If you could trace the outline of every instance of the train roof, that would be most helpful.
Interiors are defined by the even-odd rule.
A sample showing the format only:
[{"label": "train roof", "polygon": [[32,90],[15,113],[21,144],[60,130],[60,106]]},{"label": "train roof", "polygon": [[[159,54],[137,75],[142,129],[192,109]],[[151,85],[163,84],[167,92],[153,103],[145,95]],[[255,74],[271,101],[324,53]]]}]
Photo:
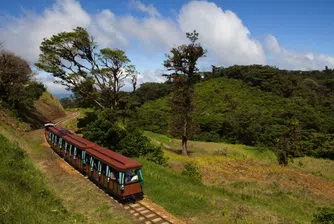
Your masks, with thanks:
[{"label": "train roof", "polygon": [[96,144],[86,139],[76,135],[72,133],[69,133],[65,135],[64,134],[63,139],[73,145],[75,145],[80,148],[83,149],[84,149],[95,146]]},{"label": "train roof", "polygon": [[83,149],[90,155],[101,160],[107,164],[111,166],[120,171],[125,171],[131,169],[137,169],[143,167],[140,163],[132,159],[122,155],[104,147],[98,145],[82,137],[76,135],[72,133],[66,129],[55,126],[53,127],[48,127],[49,130],[63,138],[67,142],[78,147],[78,148]]},{"label": "train roof", "polygon": [[48,126],[47,128],[55,134],[61,136],[65,135],[69,133],[72,133],[66,129],[55,126]]},{"label": "train roof", "polygon": [[98,145],[94,145],[96,146],[87,149],[87,153],[91,154],[93,156],[100,158],[106,162],[111,164],[112,166],[121,171],[125,171],[131,169],[137,169],[142,167],[142,165],[138,162],[134,160],[115,152],[107,148],[102,147]]}]

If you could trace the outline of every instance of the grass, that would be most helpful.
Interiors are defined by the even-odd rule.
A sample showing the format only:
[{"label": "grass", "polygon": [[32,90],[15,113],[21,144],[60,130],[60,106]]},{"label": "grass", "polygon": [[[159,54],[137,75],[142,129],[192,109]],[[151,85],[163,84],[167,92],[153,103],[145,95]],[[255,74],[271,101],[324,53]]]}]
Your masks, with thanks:
[{"label": "grass", "polygon": [[[207,186],[190,178],[168,168],[162,167],[144,160],[139,160],[144,166],[143,170],[145,177],[145,193],[149,199],[162,206],[170,212],[190,223],[230,223],[234,222],[241,223],[275,223],[279,220],[280,223],[303,223],[311,221],[313,217],[312,215],[316,210],[318,204],[307,197],[307,192],[290,192],[280,189],[276,183],[264,188],[256,183],[242,182],[236,182],[231,184],[230,188],[226,187]],[[252,192],[243,190],[248,187],[252,188]]]},{"label": "grass", "polygon": [[[190,157],[185,157],[176,153],[182,143],[178,140],[150,132],[144,132],[155,144],[163,143],[165,154],[169,159],[170,168],[160,167],[144,160],[139,160],[144,164],[145,194],[153,201],[163,206],[167,210],[191,223],[311,223],[313,216],[319,207],[334,206],[333,183],[321,177],[327,175],[329,180],[334,172],[331,161],[308,158],[296,159],[294,163],[288,167],[282,167],[276,164],[276,157],[271,151],[240,145],[234,145],[222,143],[199,142],[189,141]],[[190,162],[196,164],[200,169],[203,176],[201,183],[188,177],[181,175],[184,164]],[[322,176],[311,174],[325,168],[328,164],[326,171],[322,172]]]},{"label": "grass", "polygon": [[292,164],[291,165],[303,171],[319,176],[326,178],[326,179],[334,181],[334,162],[333,160],[325,159],[321,159],[309,157],[303,157],[299,158],[295,158]]},{"label": "grass", "polygon": [[65,116],[65,112],[62,106],[56,97],[55,97],[51,94],[48,92],[44,92],[40,97],[39,99],[34,102],[34,108],[35,106],[37,112],[42,116],[49,119],[53,120],[53,119]]},{"label": "grass", "polygon": [[12,143],[2,135],[0,135],[0,162],[0,193],[0,202],[1,200],[0,217],[1,223],[65,223],[72,222],[75,218],[68,214],[67,210],[63,207],[61,203],[47,187],[44,182],[41,173],[35,168],[22,149],[16,144]]},{"label": "grass", "polygon": [[[259,148],[237,144],[216,143],[212,142],[188,141],[188,146],[189,150],[193,156],[205,156],[209,155],[214,156],[221,156],[223,155],[232,158],[242,160],[250,160],[262,162],[272,163],[276,163],[276,158],[275,154],[271,151],[267,149],[263,148]],[[158,144],[163,143],[164,146],[169,149],[180,149],[181,144],[181,140],[171,138],[167,136],[158,134],[151,132],[145,131],[145,135],[148,137],[154,142]]]}]

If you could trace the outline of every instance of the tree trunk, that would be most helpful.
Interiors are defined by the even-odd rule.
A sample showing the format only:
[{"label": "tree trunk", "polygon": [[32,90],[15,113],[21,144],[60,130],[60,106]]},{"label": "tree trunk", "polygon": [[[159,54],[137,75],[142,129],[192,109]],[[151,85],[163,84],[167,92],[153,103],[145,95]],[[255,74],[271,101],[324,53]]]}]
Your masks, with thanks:
[{"label": "tree trunk", "polygon": [[187,137],[183,136],[182,137],[182,155],[187,156],[188,156],[187,145],[187,139],[188,141]]}]

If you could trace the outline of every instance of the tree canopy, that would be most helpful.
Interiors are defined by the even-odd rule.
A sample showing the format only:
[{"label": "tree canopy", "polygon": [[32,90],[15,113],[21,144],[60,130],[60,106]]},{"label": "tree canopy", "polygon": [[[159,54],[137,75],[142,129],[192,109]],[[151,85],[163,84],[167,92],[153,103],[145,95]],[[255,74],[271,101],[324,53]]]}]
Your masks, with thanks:
[{"label": "tree canopy", "polygon": [[117,109],[117,105],[119,100],[119,93],[124,84],[124,79],[136,71],[134,66],[130,64],[130,60],[123,50],[106,48],[98,50],[97,44],[85,29],[81,27],[77,27],[71,32],[62,32],[55,35],[48,39],[44,39],[40,47],[41,53],[39,57],[39,62],[35,64],[39,68],[51,74],[56,78],[56,82],[65,86],[78,96],[93,102],[98,108],[110,108]]}]

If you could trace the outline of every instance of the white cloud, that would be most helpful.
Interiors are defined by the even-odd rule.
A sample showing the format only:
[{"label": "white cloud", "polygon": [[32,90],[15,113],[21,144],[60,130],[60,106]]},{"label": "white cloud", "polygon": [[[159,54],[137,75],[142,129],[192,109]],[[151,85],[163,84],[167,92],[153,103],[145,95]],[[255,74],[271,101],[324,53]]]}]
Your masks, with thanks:
[{"label": "white cloud", "polygon": [[225,66],[237,64],[266,64],[266,58],[261,45],[257,40],[250,38],[250,32],[243,24],[240,18],[231,11],[228,10],[224,11],[214,3],[211,3],[203,1],[194,1],[182,6],[181,10],[178,17],[178,21],[183,32],[189,32],[196,30],[199,34],[199,39],[203,46],[209,50],[209,56],[212,52],[216,58],[217,56],[217,62]]},{"label": "white cloud", "polygon": [[128,45],[128,41],[126,36],[120,31],[120,27],[118,23],[118,20],[114,13],[107,9],[105,9],[93,17],[93,21],[92,22],[88,28],[94,37],[96,37],[96,41],[99,45],[103,47],[112,46],[118,46],[118,48],[126,48]]},{"label": "white cloud", "polygon": [[152,5],[154,4],[147,5],[147,6],[142,3],[141,1],[137,0],[132,0],[131,2],[131,6],[132,6],[138,10],[142,12],[147,13],[151,16],[154,17],[159,17],[161,16],[157,9]]},{"label": "white cloud", "polygon": [[265,39],[265,48],[268,55],[271,59],[271,64],[276,66],[280,68],[296,70],[321,70],[325,69],[325,66],[334,67],[334,58],[327,55],[321,54],[316,54],[312,52],[301,53],[299,52],[290,51],[280,46],[278,40],[272,35],[267,35]]},{"label": "white cloud", "polygon": [[48,74],[45,72],[39,72],[37,76],[37,79],[43,83],[47,88],[48,91],[52,93],[66,93],[67,91],[65,86],[58,84],[57,84],[53,82],[57,79],[55,78],[49,74]]},{"label": "white cloud", "polygon": [[4,28],[0,29],[0,39],[4,41],[5,48],[10,50],[21,56],[32,63],[36,61],[38,57],[40,44],[44,38],[51,37],[53,34],[64,31],[69,31],[78,26],[88,26],[90,23],[90,17],[88,13],[82,9],[79,3],[73,0],[57,0],[51,8],[45,10],[42,15],[36,15],[30,12],[26,12],[23,17],[12,19]]},{"label": "white cloud", "polygon": [[126,17],[120,18],[119,22],[120,26],[124,33],[131,37],[135,38],[146,45],[146,47],[153,48],[157,50],[165,51],[173,46],[185,43],[185,35],[181,31],[176,23],[169,19],[161,19],[152,17],[143,19],[138,19],[132,16],[128,16]]}]

